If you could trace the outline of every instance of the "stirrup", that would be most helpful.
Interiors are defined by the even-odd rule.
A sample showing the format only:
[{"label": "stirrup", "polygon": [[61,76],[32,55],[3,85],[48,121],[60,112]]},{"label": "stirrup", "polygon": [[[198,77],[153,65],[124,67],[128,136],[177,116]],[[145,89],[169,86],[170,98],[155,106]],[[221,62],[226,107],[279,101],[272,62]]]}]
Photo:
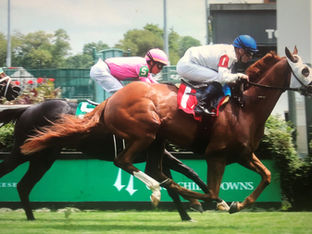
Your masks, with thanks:
[{"label": "stirrup", "polygon": [[[212,111],[210,111],[206,108],[202,107],[204,106],[198,105],[197,108],[199,108],[201,110],[202,114],[204,114],[210,116],[216,116],[216,113]],[[200,112],[199,114],[201,114]]]}]

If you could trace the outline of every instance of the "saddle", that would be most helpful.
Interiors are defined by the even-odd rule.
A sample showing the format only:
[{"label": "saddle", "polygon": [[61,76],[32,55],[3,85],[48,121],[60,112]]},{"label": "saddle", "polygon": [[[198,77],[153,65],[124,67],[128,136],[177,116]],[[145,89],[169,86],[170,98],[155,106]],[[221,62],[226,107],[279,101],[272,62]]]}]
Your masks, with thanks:
[{"label": "saddle", "polygon": [[181,82],[178,93],[178,108],[182,110],[186,113],[193,115],[195,120],[201,121],[203,116],[214,117],[218,117],[220,108],[229,102],[230,98],[240,105],[241,107],[244,105],[242,92],[243,94],[244,87],[241,82],[237,82],[237,84],[232,86],[226,85],[222,87],[220,83],[216,82],[212,82],[203,84],[198,84],[188,81],[181,79]]}]

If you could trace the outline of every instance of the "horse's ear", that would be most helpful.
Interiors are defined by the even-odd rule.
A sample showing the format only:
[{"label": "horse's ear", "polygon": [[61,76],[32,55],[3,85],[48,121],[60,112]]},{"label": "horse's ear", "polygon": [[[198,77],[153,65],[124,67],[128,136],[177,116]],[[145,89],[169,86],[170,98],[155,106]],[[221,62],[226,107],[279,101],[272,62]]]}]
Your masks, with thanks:
[{"label": "horse's ear", "polygon": [[293,54],[298,54],[298,50],[296,46],[295,45],[293,52]]},{"label": "horse's ear", "polygon": [[291,62],[295,63],[296,61],[296,60],[287,47],[285,47],[285,53],[287,57]]}]

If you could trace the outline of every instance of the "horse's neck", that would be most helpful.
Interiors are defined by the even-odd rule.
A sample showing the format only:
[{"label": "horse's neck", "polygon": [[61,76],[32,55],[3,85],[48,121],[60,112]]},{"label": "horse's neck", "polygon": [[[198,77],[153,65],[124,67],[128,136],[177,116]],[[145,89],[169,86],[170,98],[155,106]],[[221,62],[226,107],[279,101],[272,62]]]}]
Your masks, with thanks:
[{"label": "horse's neck", "polygon": [[[273,110],[278,100],[283,92],[283,89],[278,89],[259,87],[254,86],[244,92],[246,99],[246,112],[253,117],[255,121],[261,122],[265,122]],[[277,63],[260,79],[258,83],[264,85],[275,87],[281,87],[286,88],[289,84],[289,79],[286,77],[289,76],[288,68],[286,60],[282,60]]]}]

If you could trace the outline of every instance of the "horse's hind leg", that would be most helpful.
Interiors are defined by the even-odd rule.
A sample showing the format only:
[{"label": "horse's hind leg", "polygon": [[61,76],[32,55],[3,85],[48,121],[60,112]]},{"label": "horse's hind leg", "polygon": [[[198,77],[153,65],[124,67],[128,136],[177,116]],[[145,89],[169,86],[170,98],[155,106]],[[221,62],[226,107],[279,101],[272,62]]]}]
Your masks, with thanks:
[{"label": "horse's hind leg", "polygon": [[26,161],[27,161],[27,158],[25,156],[21,155],[19,149],[19,145],[16,145],[16,143],[11,152],[0,164],[0,178],[14,170],[15,168]]},{"label": "horse's hind leg", "polygon": [[4,159],[0,164],[0,178],[12,171],[19,165],[24,162],[19,160],[20,159],[15,158],[10,156]]},{"label": "horse's hind leg", "polygon": [[52,165],[54,163],[55,159],[44,158],[48,155],[40,155],[44,157],[40,159],[39,155],[35,155],[33,159],[30,162],[28,170],[17,186],[17,188],[21,202],[25,211],[28,220],[33,220],[35,219],[30,205],[29,196],[30,193],[33,188],[46,172]]},{"label": "horse's hind leg", "polygon": [[131,174],[140,180],[148,186],[151,190],[152,191],[151,200],[154,206],[157,206],[160,200],[161,195],[160,190],[160,184],[154,179],[141,171],[135,167],[132,163],[135,158],[135,154],[140,151],[146,148],[146,146],[150,145],[151,141],[152,140],[144,139],[140,139],[142,140],[137,140],[133,142],[128,142],[126,149],[121,152],[114,161],[114,164],[124,170]]}]

